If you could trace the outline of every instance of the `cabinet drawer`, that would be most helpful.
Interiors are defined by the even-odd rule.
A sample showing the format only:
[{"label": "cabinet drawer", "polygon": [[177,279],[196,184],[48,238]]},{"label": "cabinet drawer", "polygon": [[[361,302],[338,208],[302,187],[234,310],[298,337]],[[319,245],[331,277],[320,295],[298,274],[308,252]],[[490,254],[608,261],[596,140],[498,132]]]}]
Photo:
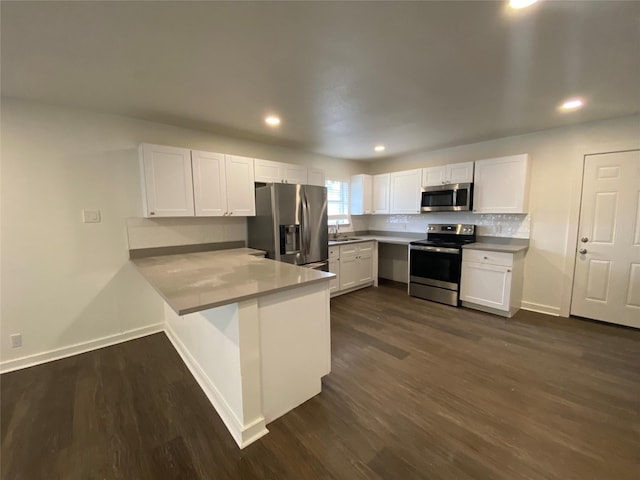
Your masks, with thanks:
[{"label": "cabinet drawer", "polygon": [[358,244],[352,243],[354,244],[343,245],[339,247],[340,254],[340,258],[341,257],[355,256],[358,252]]},{"label": "cabinet drawer", "polygon": [[513,259],[514,255],[512,253],[500,252],[496,252],[483,250],[463,249],[463,261],[477,263],[513,267]]},{"label": "cabinet drawer", "polygon": [[373,242],[366,242],[362,243],[356,244],[359,253],[363,253],[372,252],[373,250]]},{"label": "cabinet drawer", "polygon": [[341,247],[335,246],[330,246],[328,250],[329,259],[335,259],[339,258],[340,248]]}]

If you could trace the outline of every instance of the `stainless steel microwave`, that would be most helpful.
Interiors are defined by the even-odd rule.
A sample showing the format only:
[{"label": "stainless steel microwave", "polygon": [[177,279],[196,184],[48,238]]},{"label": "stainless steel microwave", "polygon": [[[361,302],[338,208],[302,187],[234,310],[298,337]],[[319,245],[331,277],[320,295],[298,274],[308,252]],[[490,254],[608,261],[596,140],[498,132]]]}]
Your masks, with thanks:
[{"label": "stainless steel microwave", "polygon": [[449,184],[421,188],[421,212],[454,211],[469,211],[472,209],[473,183],[461,183],[457,184]]}]

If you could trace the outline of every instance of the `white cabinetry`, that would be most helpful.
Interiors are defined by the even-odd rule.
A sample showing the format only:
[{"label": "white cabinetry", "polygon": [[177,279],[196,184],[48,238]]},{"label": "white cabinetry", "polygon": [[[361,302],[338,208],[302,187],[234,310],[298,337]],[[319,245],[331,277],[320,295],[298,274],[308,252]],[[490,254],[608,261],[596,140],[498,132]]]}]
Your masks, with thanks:
[{"label": "white cabinetry", "polygon": [[245,157],[209,152],[197,151],[192,151],[193,181],[196,216],[251,216],[255,215],[253,159]]},{"label": "white cabinetry", "polygon": [[144,213],[146,217],[211,216],[255,216],[254,177],[253,159],[243,157],[171,147],[144,144],[140,146],[142,172]]},{"label": "white cabinetry", "polygon": [[324,187],[325,185],[325,174],[323,170],[315,168],[308,168],[308,185],[312,185]]},{"label": "white cabinetry", "polygon": [[372,201],[373,194],[372,189],[372,176],[363,174],[351,176],[350,189],[350,213],[353,215],[373,214]]},{"label": "white cabinetry", "polygon": [[196,216],[223,216],[228,214],[227,199],[226,163],[224,154],[198,151],[192,151],[191,155],[193,174],[193,181],[195,208],[195,212]]},{"label": "white cabinetry", "polygon": [[225,155],[226,175],[227,206],[229,215],[242,216],[255,216],[254,170],[254,162],[252,158],[233,155]]},{"label": "white cabinetry", "polygon": [[340,246],[339,259],[339,267],[340,271],[339,282],[339,290],[346,290],[365,285],[373,282],[373,256],[374,246],[373,242],[365,242],[361,243],[356,243]]},{"label": "white cabinetry", "polygon": [[147,144],[141,144],[140,149],[140,160],[143,195],[143,212],[145,217],[169,217],[194,216],[194,203],[190,149]]},{"label": "white cabinetry", "polygon": [[[281,183],[308,184],[308,172],[306,167],[302,166],[266,160],[260,159],[255,159],[255,181],[267,183]],[[318,174],[319,170],[314,170],[314,180],[319,181]],[[323,181],[322,186],[325,186]]]},{"label": "white cabinetry", "polygon": [[475,176],[473,212],[478,213],[503,213],[512,214],[527,213],[529,192],[529,162],[527,154],[522,154],[504,157],[475,161]]},{"label": "white cabinetry", "polygon": [[470,183],[474,181],[474,162],[465,162],[460,163],[434,167],[422,168],[422,186],[435,186],[445,184]]},{"label": "white cabinetry", "polygon": [[330,287],[330,294],[332,295],[338,292],[339,288],[340,270],[340,246],[329,246],[329,272],[333,273],[337,276],[329,281]]},{"label": "white cabinetry", "polygon": [[390,213],[389,202],[390,173],[373,175],[372,188],[373,192],[372,195],[372,209],[374,214],[386,214]]},{"label": "white cabinetry", "polygon": [[498,252],[482,250],[463,249],[460,297],[463,306],[510,317],[520,309],[522,296],[523,270],[523,252],[513,253]]},{"label": "white cabinetry", "polygon": [[390,173],[390,193],[389,210],[391,214],[420,214],[420,197],[421,169],[404,171]]}]

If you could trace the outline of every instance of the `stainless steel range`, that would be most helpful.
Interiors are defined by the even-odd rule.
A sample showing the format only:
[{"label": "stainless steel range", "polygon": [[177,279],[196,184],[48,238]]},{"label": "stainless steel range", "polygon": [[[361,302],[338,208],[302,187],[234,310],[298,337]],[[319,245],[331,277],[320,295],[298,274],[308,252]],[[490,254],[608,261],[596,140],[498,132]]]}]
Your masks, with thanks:
[{"label": "stainless steel range", "polygon": [[410,274],[409,295],[454,306],[459,306],[459,292],[462,252],[462,245],[476,242],[475,225],[467,224],[429,224],[427,231],[427,239],[410,243],[410,261],[409,270]]}]

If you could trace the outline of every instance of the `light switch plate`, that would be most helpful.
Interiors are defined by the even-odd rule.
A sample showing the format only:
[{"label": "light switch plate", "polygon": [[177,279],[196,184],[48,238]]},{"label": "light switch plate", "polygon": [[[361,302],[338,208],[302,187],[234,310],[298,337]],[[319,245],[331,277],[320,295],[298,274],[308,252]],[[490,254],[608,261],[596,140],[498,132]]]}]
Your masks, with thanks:
[{"label": "light switch plate", "polygon": [[88,210],[86,209],[82,211],[83,217],[83,222],[86,223],[99,223],[101,222],[101,218],[100,211],[98,210]]},{"label": "light switch plate", "polygon": [[10,336],[11,346],[13,348],[17,348],[22,346],[22,339],[21,334],[13,334]]}]

